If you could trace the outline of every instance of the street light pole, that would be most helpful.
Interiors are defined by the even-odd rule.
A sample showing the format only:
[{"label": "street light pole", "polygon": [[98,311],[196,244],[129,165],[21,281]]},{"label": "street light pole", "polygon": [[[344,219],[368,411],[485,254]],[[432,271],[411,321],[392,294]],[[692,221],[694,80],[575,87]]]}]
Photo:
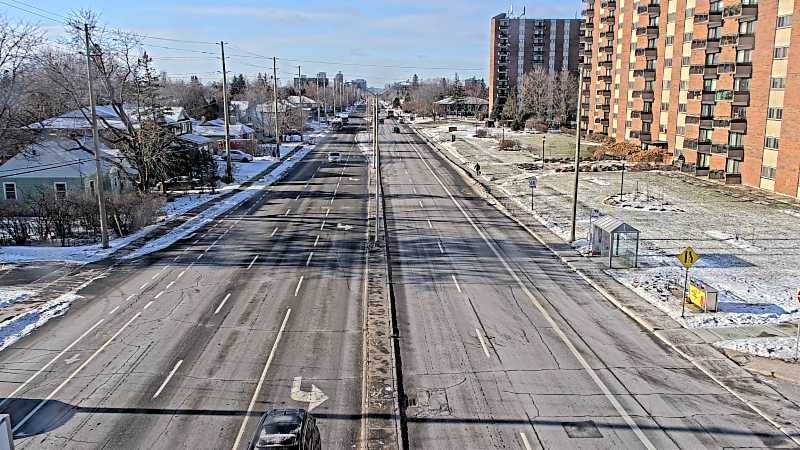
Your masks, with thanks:
[{"label": "street light pole", "polygon": [[273,90],[274,112],[274,123],[276,144],[275,157],[280,159],[280,136],[278,119],[279,115],[278,106],[278,93],[277,76],[276,61],[276,57],[273,57]]},{"label": "street light pole", "polygon": [[232,165],[230,151],[229,120],[229,115],[227,91],[227,82],[226,63],[224,49],[224,42],[220,42],[222,63],[223,91],[223,100],[224,130],[225,134],[224,139],[224,144],[226,155],[226,182],[233,182]]},{"label": "street light pole", "polygon": [[574,178],[573,189],[572,208],[570,232],[570,237],[569,242],[575,242],[576,236],[577,204],[578,200],[579,176],[580,162],[581,130],[581,122],[582,96],[583,81],[582,80],[584,68],[582,63],[579,63],[579,69],[577,111],[577,126],[576,133]]}]

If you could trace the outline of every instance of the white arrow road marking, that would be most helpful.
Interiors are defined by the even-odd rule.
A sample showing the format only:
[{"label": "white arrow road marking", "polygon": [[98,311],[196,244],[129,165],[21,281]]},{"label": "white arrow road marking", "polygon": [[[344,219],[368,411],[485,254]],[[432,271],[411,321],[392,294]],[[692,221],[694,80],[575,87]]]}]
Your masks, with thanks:
[{"label": "white arrow road marking", "polygon": [[312,384],[312,390],[309,392],[301,390],[302,376],[298,376],[293,379],[291,394],[292,400],[300,402],[309,403],[308,410],[310,412],[328,399],[329,397],[320,390],[316,385]]},{"label": "white arrow road marking", "polygon": [[338,225],[337,223],[337,229],[339,229],[347,231],[351,230],[354,227],[352,226],[339,223]]},{"label": "white arrow road marking", "polygon": [[179,368],[182,364],[184,360],[179,360],[156,392],[153,396],[153,399],[157,398],[169,382]]},{"label": "white arrow road marking", "polygon": [[80,354],[75,354],[75,355],[69,358],[64,360],[64,362],[68,365],[70,365],[78,361],[80,357]]}]

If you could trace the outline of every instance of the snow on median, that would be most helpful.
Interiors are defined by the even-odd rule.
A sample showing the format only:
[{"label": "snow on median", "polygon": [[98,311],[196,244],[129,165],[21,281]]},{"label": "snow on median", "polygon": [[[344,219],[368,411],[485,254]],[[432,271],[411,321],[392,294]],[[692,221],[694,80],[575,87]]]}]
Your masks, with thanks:
[{"label": "snow on median", "polygon": [[[73,293],[68,293],[14,317],[0,324],[0,351],[12,345],[38,328],[42,326],[52,318],[61,316],[66,313],[72,303],[82,297]],[[4,308],[9,305],[3,305]]]}]

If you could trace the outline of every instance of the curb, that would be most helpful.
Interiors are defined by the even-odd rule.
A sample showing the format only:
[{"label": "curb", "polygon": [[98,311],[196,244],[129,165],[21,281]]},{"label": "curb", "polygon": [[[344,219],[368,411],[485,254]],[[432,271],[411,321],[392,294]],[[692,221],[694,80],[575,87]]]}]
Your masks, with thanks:
[{"label": "curb", "polygon": [[[571,270],[577,274],[595,290],[626,315],[682,357],[691,363],[713,381],[744,404],[759,416],[800,446],[800,432],[797,428],[790,430],[775,419],[768,415],[760,408],[737,392],[716,376],[697,359],[680,349],[677,344],[662,334],[661,329],[654,326],[648,321],[634,312],[567,259],[543,240],[540,235],[510,213],[494,195],[487,189],[483,182],[477,179],[473,175],[451,159],[446,150],[442,150],[432,141],[413,126],[410,126],[414,133],[439,154],[465,178],[473,180],[471,188],[476,191],[475,184],[481,186],[483,192],[477,191],[479,195],[484,193],[484,198],[490,198],[494,207],[520,226]],[[721,359],[731,361],[728,357],[712,346],[707,345],[714,352],[719,353]],[[675,321],[678,330],[690,330],[683,327]],[[509,196],[513,201],[518,202],[517,197]],[[584,257],[576,253],[576,257]],[[787,420],[786,424],[794,423]]]}]

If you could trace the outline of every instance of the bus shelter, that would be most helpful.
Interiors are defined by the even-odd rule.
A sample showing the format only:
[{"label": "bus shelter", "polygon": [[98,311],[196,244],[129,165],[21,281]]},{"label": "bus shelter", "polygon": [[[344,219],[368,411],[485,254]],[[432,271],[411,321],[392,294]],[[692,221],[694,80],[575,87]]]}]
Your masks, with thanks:
[{"label": "bus shelter", "polygon": [[613,217],[605,216],[592,222],[591,247],[592,254],[603,256],[608,256],[609,268],[615,268],[615,261],[619,262],[616,268],[623,268],[638,267],[639,232],[636,228]]}]

